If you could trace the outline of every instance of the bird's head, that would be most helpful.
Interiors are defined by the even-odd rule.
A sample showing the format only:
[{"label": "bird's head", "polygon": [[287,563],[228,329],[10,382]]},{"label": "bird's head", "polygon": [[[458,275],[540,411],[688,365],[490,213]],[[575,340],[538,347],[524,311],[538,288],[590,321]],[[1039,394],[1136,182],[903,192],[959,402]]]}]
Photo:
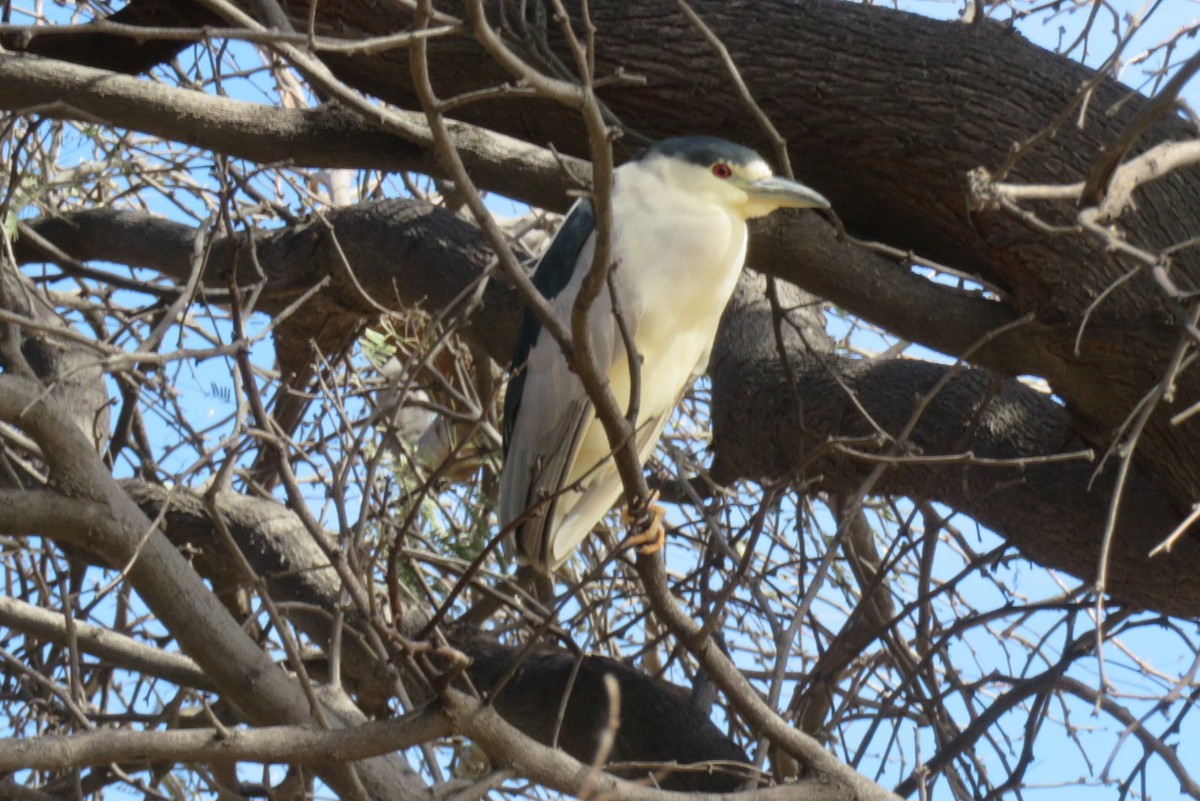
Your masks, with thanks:
[{"label": "bird's head", "polygon": [[829,208],[830,204],[823,196],[801,183],[774,175],[765,160],[753,150],[717,137],[703,136],[683,136],[659,141],[647,149],[636,162],[644,167],[657,169],[672,186],[694,196],[708,196],[745,219],[766,215],[780,208]]}]

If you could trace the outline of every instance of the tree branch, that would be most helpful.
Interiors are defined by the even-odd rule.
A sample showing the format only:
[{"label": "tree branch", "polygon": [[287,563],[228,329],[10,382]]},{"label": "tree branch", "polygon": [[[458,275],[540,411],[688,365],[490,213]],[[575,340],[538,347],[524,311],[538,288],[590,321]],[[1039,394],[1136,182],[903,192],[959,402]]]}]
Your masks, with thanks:
[{"label": "tree branch", "polygon": [[[489,702],[507,721],[533,739],[548,744],[555,736],[557,710],[564,694],[571,694],[557,739],[558,747],[580,761],[591,761],[603,708],[603,681],[606,674],[616,678],[627,703],[611,756],[613,761],[677,763],[683,766],[706,762],[746,763],[746,754],[688,702],[685,689],[649,677],[617,661],[593,655],[578,662],[574,655],[554,652],[524,655],[522,649],[497,643],[483,635],[456,629],[448,633],[449,642],[472,660],[467,672],[474,686],[485,693],[497,686],[519,658],[522,668],[499,693],[490,693]],[[279,602],[289,601],[289,620],[317,644],[333,639],[332,613],[340,604],[340,584],[324,553],[313,544],[295,514],[274,501],[251,499],[226,491],[215,499],[244,555]],[[204,502],[192,492],[129,481],[122,484],[149,516],[163,516],[167,537],[189,546],[201,571],[219,586],[226,584],[229,560],[218,543]],[[343,628],[341,673],[347,685],[363,698],[387,698],[392,694],[391,677],[379,668],[378,661],[359,645],[356,629],[362,622],[348,615]],[[661,787],[677,790],[731,791],[741,784],[737,777],[716,769],[709,771],[666,771],[657,776]],[[396,628],[408,636],[423,628],[427,619],[418,609],[408,608]],[[638,778],[646,772],[631,768],[622,774]]]},{"label": "tree branch", "polygon": [[294,764],[350,762],[369,758],[421,744],[451,734],[451,727],[446,717],[435,708],[384,721],[367,721],[351,728],[324,730],[298,726],[266,726],[249,730],[219,731],[214,729],[127,731],[105,729],[68,736],[20,737],[0,740],[0,770],[61,770],[77,767],[164,761],[191,762],[284,762]]},{"label": "tree branch", "polygon": [[[1097,535],[1089,522],[1106,497],[1107,478],[1091,486],[1092,464],[1047,464],[1043,457],[1087,446],[1073,441],[1066,411],[1047,397],[1008,382],[988,414],[1008,414],[997,424],[964,429],[995,379],[980,372],[964,372],[946,394],[947,429],[919,441],[929,454],[951,454],[957,461],[935,465],[900,464],[883,477],[889,491],[940,500],[978,518],[1010,538],[1034,561],[1063,568],[1087,581],[1094,576]],[[843,387],[851,386],[857,397],[899,432],[912,410],[914,395],[947,369],[911,360],[874,364],[813,356],[793,331],[788,337],[804,387],[805,429],[783,423],[795,420],[795,397],[779,365],[769,311],[762,296],[738,290],[713,353],[716,480],[793,475],[828,438],[867,434]],[[277,290],[264,292],[259,307],[267,311],[280,306],[311,283],[328,277],[333,290],[321,293],[327,314],[372,315],[375,311],[347,281],[343,259],[329,245],[336,237],[359,282],[376,301],[396,309],[422,301],[432,308],[451,302],[482,273],[491,258],[479,230],[453,215],[418,201],[397,200],[328,212],[332,235],[319,226],[299,226],[256,238],[256,258]],[[1006,325],[1010,332],[977,350],[1009,371],[1029,367],[1029,361],[1061,374],[1060,352],[1045,348],[1043,336],[1074,336],[1071,332],[1036,324],[1011,327],[1011,311],[994,302],[957,295],[887,264],[882,256],[838,243],[830,227],[811,214],[780,225],[812,243],[814,263],[824,265],[827,252],[846,256],[827,277],[846,267],[845,275],[821,280],[865,301],[874,296],[887,300],[889,322],[902,332],[907,325],[940,333],[941,343],[965,350],[967,337],[987,333],[988,325]],[[1163,490],[1139,473],[1126,500],[1117,543],[1123,549],[1112,588],[1115,597],[1134,604],[1186,614],[1200,608],[1199,572],[1185,553],[1151,561],[1145,555],[1179,522],[1179,514]],[[31,228],[77,259],[98,259],[157,269],[169,275],[186,276],[194,234],[189,227],[129,212],[104,209],[30,222]],[[513,289],[494,279],[487,287],[483,302],[459,331],[503,365],[511,355],[521,304]],[[819,465],[828,489],[842,491],[860,476],[865,463],[843,450]],[[237,263],[238,243],[220,239],[212,246],[205,278],[216,287],[227,281]],[[813,274],[769,237],[754,239],[754,258],[797,267],[780,275]],[[1042,463],[989,468],[963,457],[968,451],[978,458],[1038,459]],[[31,244],[19,239],[15,249],[21,262],[45,257]],[[801,309],[816,299],[792,293],[783,305]],[[946,313],[930,317],[931,305]],[[925,427],[938,418],[927,414]]]},{"label": "tree branch", "polygon": [[[180,685],[213,691],[214,685],[193,660],[179,654],[159,650],[112,631],[77,620],[73,622],[75,640],[83,652],[96,656],[122,668],[162,678]],[[0,598],[0,624],[12,629],[43,640],[65,646],[71,641],[63,616],[13,598]],[[0,507],[5,507],[20,496],[32,493],[0,491]],[[5,514],[1,523],[10,525],[11,519]],[[62,504],[62,498],[56,498],[55,503]]]},{"label": "tree branch", "polygon": [[[225,98],[96,69],[24,55],[0,54],[0,108],[58,119],[80,120],[130,129],[209,150],[262,163],[283,162],[306,166],[408,170],[445,177],[430,149],[416,145],[351,112],[329,105],[310,110],[288,109]],[[565,208],[567,188],[591,175],[587,164],[570,157],[557,157],[546,149],[463,123],[451,122],[448,129],[466,164],[483,189],[513,193],[514,180],[528,188],[519,198],[544,208]],[[424,126],[423,114],[395,111],[416,125]]]},{"label": "tree branch", "polygon": [[[0,419],[28,433],[42,448],[56,491],[66,499],[81,498],[103,508],[105,513],[90,525],[74,527],[67,535],[82,535],[77,544],[103,557],[112,567],[125,570],[130,582],[179,643],[229,699],[254,723],[311,724],[311,719],[302,688],[284,674],[235,621],[176,550],[118,487],[81,433],[34,382],[11,375],[0,375]],[[370,798],[421,798],[422,794],[390,758],[378,758],[355,766],[357,780],[346,766],[328,764],[321,769],[321,776],[345,798],[359,798],[364,785]],[[51,537],[61,536],[49,514],[45,520],[22,531]]]}]

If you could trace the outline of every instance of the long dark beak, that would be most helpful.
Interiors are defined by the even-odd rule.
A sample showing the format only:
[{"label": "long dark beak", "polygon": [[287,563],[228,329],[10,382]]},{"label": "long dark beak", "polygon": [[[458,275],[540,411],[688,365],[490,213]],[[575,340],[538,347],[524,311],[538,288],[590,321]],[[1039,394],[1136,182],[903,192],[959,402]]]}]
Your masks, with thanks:
[{"label": "long dark beak", "polygon": [[809,208],[830,209],[830,202],[814,190],[796,181],[776,176],[771,176],[766,178],[746,183],[743,187],[753,203],[780,208]]}]

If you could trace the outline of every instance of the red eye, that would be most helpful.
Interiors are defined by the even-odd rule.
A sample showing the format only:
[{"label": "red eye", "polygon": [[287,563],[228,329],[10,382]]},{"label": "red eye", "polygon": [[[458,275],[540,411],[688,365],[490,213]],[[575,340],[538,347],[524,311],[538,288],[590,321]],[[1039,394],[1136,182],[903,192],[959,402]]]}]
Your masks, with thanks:
[{"label": "red eye", "polygon": [[711,169],[713,175],[720,179],[729,179],[732,175],[732,171],[728,164],[722,163],[716,163]]}]

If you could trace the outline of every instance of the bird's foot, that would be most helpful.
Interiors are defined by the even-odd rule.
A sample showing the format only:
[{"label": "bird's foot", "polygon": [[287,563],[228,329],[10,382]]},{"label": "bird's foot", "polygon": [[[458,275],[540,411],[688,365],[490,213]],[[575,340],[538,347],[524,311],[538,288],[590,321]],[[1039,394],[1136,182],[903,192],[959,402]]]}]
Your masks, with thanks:
[{"label": "bird's foot", "polygon": [[627,541],[628,546],[637,546],[640,553],[649,555],[662,550],[665,545],[666,532],[662,522],[666,510],[655,503],[659,496],[658,491],[652,491],[646,501],[636,507],[628,506],[622,512],[622,522],[628,528],[632,528],[635,532]]}]

